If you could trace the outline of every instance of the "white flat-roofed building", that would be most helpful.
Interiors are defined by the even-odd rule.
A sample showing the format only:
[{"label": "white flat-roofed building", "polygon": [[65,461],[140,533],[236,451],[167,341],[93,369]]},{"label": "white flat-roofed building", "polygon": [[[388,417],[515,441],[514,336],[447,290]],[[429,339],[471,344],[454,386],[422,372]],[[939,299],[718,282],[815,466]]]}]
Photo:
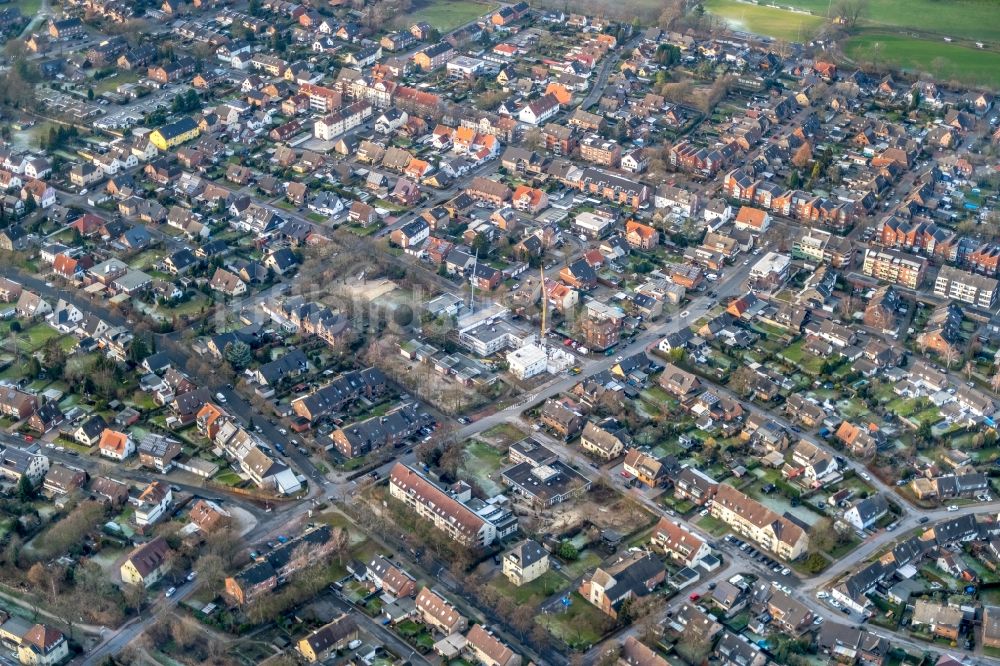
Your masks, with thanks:
[{"label": "white flat-roofed building", "polygon": [[774,252],[769,252],[752,266],[750,273],[750,277],[754,279],[767,280],[775,282],[781,282],[787,278],[789,269],[792,261],[788,255],[781,254]]},{"label": "white flat-roofed building", "polygon": [[520,380],[526,380],[545,372],[547,367],[547,356],[544,349],[534,344],[528,344],[508,353],[506,359],[511,373]]},{"label": "white flat-roofed building", "polygon": [[471,78],[477,75],[483,70],[485,63],[482,59],[459,55],[453,58],[447,63],[446,68],[447,72],[451,75],[466,78]]},{"label": "white flat-roofed building", "polygon": [[600,238],[604,236],[616,222],[615,217],[592,212],[583,212],[576,216],[574,222],[574,226],[577,231],[590,238]]}]

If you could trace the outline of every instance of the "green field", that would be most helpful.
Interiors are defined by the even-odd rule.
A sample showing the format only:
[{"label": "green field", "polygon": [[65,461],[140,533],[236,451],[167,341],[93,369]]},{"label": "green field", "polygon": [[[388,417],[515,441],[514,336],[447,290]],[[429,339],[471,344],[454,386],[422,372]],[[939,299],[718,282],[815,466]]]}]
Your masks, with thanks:
[{"label": "green field", "polygon": [[20,9],[22,16],[31,18],[35,16],[39,10],[42,4],[41,0],[17,0],[12,4]]},{"label": "green field", "polygon": [[[912,75],[926,73],[941,81],[954,81],[962,84],[1000,87],[1000,52],[993,50],[1000,45],[1000,0],[873,0],[859,19],[856,33],[843,44],[844,54],[858,66],[876,65],[876,69],[894,68]],[[707,0],[705,8],[719,16],[733,29],[798,42],[808,39],[822,26],[831,7],[829,0],[790,0],[779,5],[756,4],[739,0]],[[986,49],[976,48],[974,41],[984,41]],[[944,42],[945,36],[965,42]]]},{"label": "green field", "polygon": [[867,33],[849,39],[844,45],[844,53],[859,65],[870,65],[874,62],[876,43],[878,47],[877,55],[879,67],[891,66],[905,72],[916,74],[923,72],[930,73],[937,80],[948,81],[952,80],[971,85],[987,85],[993,88],[1000,88],[1000,52],[986,51],[960,45],[883,33]]},{"label": "green field", "polygon": [[134,72],[122,71],[117,75],[112,77],[108,77],[92,83],[96,95],[114,91],[119,86],[128,83],[135,83],[139,81],[140,77],[139,72]]},{"label": "green field", "polygon": [[777,39],[798,42],[807,41],[824,23],[824,17],[790,11],[733,0],[706,0],[705,7],[708,11],[721,17],[732,29],[752,33],[771,36]]},{"label": "green field", "polygon": [[[973,40],[1000,41],[1000,4],[995,0],[950,0],[946,2],[939,0],[871,0],[859,23],[863,27],[873,26],[910,28],[925,33]],[[829,0],[787,0],[778,4],[806,10],[825,17],[831,5]]]},{"label": "green field", "polygon": [[445,33],[472,22],[497,8],[497,4],[474,2],[470,0],[427,0],[429,1],[414,3],[416,8],[407,13],[403,25],[405,27],[424,20],[439,31]]}]

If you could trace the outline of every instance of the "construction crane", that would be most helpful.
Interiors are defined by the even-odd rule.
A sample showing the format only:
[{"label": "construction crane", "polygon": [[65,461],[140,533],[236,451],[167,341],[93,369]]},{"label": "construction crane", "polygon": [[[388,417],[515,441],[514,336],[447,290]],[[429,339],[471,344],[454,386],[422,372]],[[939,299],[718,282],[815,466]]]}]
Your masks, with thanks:
[{"label": "construction crane", "polygon": [[540,269],[540,274],[541,308],[540,343],[544,341],[547,333],[546,327],[547,323],[547,296],[545,282],[544,265]]}]

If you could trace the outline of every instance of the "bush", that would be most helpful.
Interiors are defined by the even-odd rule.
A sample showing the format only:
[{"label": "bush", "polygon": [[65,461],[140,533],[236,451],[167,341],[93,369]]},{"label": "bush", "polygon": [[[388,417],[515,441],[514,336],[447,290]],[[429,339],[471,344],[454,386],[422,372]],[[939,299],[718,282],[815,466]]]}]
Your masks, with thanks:
[{"label": "bush", "polygon": [[807,572],[811,574],[817,574],[826,569],[829,563],[823,555],[819,553],[811,553],[804,562],[804,566]]},{"label": "bush", "polygon": [[566,561],[576,561],[579,557],[579,551],[570,541],[562,541],[556,552],[560,558]]}]

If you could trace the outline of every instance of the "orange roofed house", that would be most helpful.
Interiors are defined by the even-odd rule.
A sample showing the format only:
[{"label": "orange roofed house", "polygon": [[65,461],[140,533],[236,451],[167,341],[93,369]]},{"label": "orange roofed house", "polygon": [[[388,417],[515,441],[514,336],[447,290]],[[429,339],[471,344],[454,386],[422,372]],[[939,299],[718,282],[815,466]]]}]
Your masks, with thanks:
[{"label": "orange roofed house", "polygon": [[572,100],[572,93],[559,83],[555,82],[550,82],[545,90],[545,94],[552,94],[561,105],[568,105]]},{"label": "orange roofed house", "polygon": [[770,223],[770,216],[766,211],[747,206],[742,206],[739,211],[736,218],[735,223],[736,228],[742,230],[747,230],[760,233],[766,231]]},{"label": "orange roofed house", "polygon": [[711,549],[705,541],[687,529],[670,520],[666,517],[662,517],[654,529],[650,542],[651,546],[656,550],[670,556],[674,561],[689,566],[693,566],[701,559],[707,555],[711,554]]},{"label": "orange roofed house", "polygon": [[834,435],[845,446],[852,455],[863,457],[869,457],[874,454],[877,447],[877,443],[874,433],[878,432],[877,425],[869,424],[868,428],[856,426],[847,421],[843,421]]},{"label": "orange roofed house", "polygon": [[536,214],[548,206],[548,196],[544,191],[536,188],[532,188],[525,185],[520,185],[514,192],[512,198],[512,204],[515,209],[533,214]]},{"label": "orange roofed house", "polygon": [[122,461],[126,459],[135,453],[135,445],[129,434],[106,428],[102,434],[99,445],[99,449],[102,456],[115,460]]},{"label": "orange roofed house", "polygon": [[196,422],[199,432],[209,439],[214,441],[216,433],[220,427],[226,420],[226,413],[212,403],[205,403],[196,415]]},{"label": "orange roofed house", "polygon": [[631,247],[644,250],[649,250],[655,247],[659,244],[659,232],[652,227],[630,219],[626,224],[626,239]]},{"label": "orange roofed house", "polygon": [[22,664],[30,664],[34,666],[53,666],[66,660],[69,656],[69,644],[62,632],[57,629],[41,624],[35,624],[23,637],[17,651],[18,661]]}]

